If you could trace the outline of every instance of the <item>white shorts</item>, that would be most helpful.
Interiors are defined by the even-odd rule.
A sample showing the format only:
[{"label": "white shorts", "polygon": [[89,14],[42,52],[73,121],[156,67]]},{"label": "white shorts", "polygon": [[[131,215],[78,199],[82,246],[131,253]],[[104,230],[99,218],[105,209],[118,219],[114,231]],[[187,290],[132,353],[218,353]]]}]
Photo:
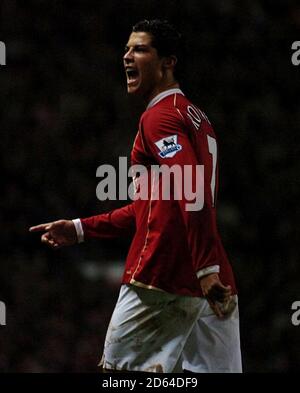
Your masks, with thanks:
[{"label": "white shorts", "polygon": [[103,355],[100,364],[107,370],[139,371],[165,373],[180,372],[184,369],[194,372],[241,372],[238,311],[237,307],[230,317],[224,320],[219,320],[215,315],[204,298],[181,296],[129,285],[122,285],[117,303],[109,325],[105,341]]},{"label": "white shorts", "polygon": [[197,373],[242,373],[242,364],[240,344],[239,317],[238,300],[236,295],[236,307],[230,316],[225,319],[219,319],[213,312],[206,299],[202,298],[201,311],[199,316],[186,342],[180,359],[177,366],[189,371]]}]

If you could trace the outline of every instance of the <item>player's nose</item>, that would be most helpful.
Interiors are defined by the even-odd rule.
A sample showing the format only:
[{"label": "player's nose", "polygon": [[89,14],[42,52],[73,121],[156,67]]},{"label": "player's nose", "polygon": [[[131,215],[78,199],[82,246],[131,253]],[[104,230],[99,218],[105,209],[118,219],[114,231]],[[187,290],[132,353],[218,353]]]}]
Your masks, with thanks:
[{"label": "player's nose", "polygon": [[133,61],[133,54],[132,49],[128,49],[125,53],[123,57],[123,60],[125,64],[127,64]]}]

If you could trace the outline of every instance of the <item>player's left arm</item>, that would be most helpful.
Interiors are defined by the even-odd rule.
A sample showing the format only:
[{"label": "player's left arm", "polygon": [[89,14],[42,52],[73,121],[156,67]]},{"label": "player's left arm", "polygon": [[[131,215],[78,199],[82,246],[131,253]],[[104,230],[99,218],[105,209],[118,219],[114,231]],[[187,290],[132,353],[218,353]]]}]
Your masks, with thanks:
[{"label": "player's left arm", "polygon": [[225,286],[220,280],[218,273],[212,273],[207,275],[200,278],[200,284],[203,294],[207,299],[211,307],[216,315],[220,318],[224,318],[231,314],[235,308],[236,304],[236,300],[232,294],[232,289],[230,285]]},{"label": "player's left arm", "polygon": [[[179,117],[173,116],[171,120],[169,114],[165,115],[158,116],[147,116],[143,119],[142,128],[142,135],[146,147],[159,165],[167,165],[169,166],[178,165],[181,169],[183,176],[183,180],[182,184],[184,184],[184,166],[189,165],[193,170],[193,176],[187,180],[192,182],[193,190],[197,189],[196,181],[201,183],[197,185],[204,188],[204,179],[199,177],[195,169],[199,162],[186,129],[186,125]],[[215,314],[220,318],[225,317],[231,309],[232,303],[232,291],[230,286],[223,285],[218,275],[219,267],[216,263],[201,263],[198,257],[199,253],[197,247],[197,236],[201,236],[199,228],[199,216],[202,214],[201,209],[197,210],[188,210],[186,205],[192,203],[185,196],[184,190],[182,190],[182,199],[178,201],[187,232],[189,247],[192,256],[195,273],[197,274],[203,294],[208,300]],[[168,157],[168,155],[160,154],[164,148],[164,141],[170,141],[175,140],[178,146],[175,154]]]}]

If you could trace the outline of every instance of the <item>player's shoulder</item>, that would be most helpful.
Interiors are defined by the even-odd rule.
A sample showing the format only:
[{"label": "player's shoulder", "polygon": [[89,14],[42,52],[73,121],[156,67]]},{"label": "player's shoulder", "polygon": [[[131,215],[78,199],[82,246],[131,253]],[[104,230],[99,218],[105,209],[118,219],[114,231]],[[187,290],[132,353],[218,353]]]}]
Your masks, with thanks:
[{"label": "player's shoulder", "polygon": [[205,124],[211,128],[211,124],[208,118],[204,112],[188,98],[182,94],[176,93],[168,96],[150,108],[147,109],[142,116],[142,123],[146,126],[157,126],[162,124],[166,126],[176,125],[181,128],[184,127],[200,129],[200,126]]},{"label": "player's shoulder", "polygon": [[177,102],[177,106],[178,112],[180,112],[183,117],[187,120],[187,122],[191,127],[196,129],[196,131],[212,128],[211,122],[204,111],[196,104],[191,101],[191,100],[184,96],[179,96]]},{"label": "player's shoulder", "polygon": [[170,122],[171,123],[175,122],[176,123],[181,122],[182,118],[178,110],[177,101],[178,94],[174,94],[170,95],[165,98],[148,109],[142,114],[141,119],[142,122],[147,124],[151,123],[153,124]]}]

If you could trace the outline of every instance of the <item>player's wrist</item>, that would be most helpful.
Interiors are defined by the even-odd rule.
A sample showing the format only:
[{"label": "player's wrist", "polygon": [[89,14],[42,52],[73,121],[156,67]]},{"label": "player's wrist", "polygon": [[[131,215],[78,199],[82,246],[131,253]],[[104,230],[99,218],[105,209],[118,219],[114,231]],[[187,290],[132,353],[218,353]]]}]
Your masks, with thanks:
[{"label": "player's wrist", "polygon": [[198,279],[199,279],[205,276],[209,275],[213,273],[219,273],[220,271],[220,266],[218,265],[214,265],[212,266],[206,267],[202,269],[199,270],[196,274]]},{"label": "player's wrist", "polygon": [[84,233],[83,228],[81,222],[81,221],[78,217],[77,219],[73,219],[72,221],[74,225],[76,232],[77,238],[77,242],[80,243],[84,242]]}]

